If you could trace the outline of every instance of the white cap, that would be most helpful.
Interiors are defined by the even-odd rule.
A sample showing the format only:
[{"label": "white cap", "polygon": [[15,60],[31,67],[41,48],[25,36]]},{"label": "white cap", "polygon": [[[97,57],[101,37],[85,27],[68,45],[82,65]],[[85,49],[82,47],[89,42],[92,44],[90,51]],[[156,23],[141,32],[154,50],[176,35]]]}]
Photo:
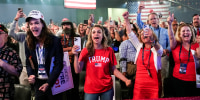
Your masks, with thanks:
[{"label": "white cap", "polygon": [[33,11],[30,11],[25,21],[28,22],[30,18],[38,19],[42,18],[40,19],[44,20],[44,16],[43,15],[40,11],[36,10],[31,10]]}]

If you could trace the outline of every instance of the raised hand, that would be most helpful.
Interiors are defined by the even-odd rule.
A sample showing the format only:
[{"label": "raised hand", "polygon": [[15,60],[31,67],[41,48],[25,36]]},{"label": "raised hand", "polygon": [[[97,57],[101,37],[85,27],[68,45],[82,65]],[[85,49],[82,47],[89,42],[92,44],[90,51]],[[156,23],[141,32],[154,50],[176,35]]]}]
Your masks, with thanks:
[{"label": "raised hand", "polygon": [[169,11],[169,17],[167,19],[168,24],[171,25],[172,21],[173,23],[174,18],[174,14],[171,14]]},{"label": "raised hand", "polygon": [[18,20],[19,18],[26,17],[26,15],[22,12],[24,11],[21,10],[17,11],[17,13],[15,19]]},{"label": "raised hand", "polygon": [[121,20],[119,16],[118,17],[118,21],[121,22]]},{"label": "raised hand", "polygon": [[90,26],[92,26],[92,21],[91,16],[88,20],[88,26],[92,27]]},{"label": "raised hand", "polygon": [[142,9],[146,8],[145,7],[143,3],[140,3],[139,7],[138,5],[138,13],[141,13]]},{"label": "raised hand", "polygon": [[122,15],[125,20],[128,20],[129,14],[129,12],[127,11],[122,14]]}]

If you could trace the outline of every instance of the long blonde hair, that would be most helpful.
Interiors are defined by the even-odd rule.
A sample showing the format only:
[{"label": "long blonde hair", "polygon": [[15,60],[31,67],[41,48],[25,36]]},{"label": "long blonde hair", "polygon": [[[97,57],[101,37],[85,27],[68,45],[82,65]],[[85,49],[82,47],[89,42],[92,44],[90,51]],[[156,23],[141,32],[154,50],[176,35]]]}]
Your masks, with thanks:
[{"label": "long blonde hair", "polygon": [[86,44],[86,47],[88,51],[89,56],[93,56],[94,54],[95,48],[94,50],[94,45],[92,39],[92,29],[96,27],[99,27],[102,31],[103,37],[101,43],[101,44],[105,50],[108,46],[108,40],[105,34],[105,32],[103,26],[99,25],[94,25],[90,30],[88,36],[88,40]]},{"label": "long blonde hair", "polygon": [[192,35],[190,42],[191,43],[195,43],[196,42],[195,38],[195,34],[193,30],[190,26],[190,25],[183,23],[184,24],[180,24],[178,27],[177,31],[175,35],[175,38],[177,42],[182,43],[182,40],[180,36],[181,30],[181,28],[185,26],[189,27]]}]

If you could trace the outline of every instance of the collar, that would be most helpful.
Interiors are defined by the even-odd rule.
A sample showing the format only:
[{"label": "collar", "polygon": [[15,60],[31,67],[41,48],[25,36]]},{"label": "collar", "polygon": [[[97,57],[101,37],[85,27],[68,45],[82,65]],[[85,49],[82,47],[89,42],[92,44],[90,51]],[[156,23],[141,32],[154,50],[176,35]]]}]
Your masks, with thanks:
[{"label": "collar", "polygon": [[151,26],[152,29],[155,30],[159,30],[160,29],[159,24],[157,28]]}]

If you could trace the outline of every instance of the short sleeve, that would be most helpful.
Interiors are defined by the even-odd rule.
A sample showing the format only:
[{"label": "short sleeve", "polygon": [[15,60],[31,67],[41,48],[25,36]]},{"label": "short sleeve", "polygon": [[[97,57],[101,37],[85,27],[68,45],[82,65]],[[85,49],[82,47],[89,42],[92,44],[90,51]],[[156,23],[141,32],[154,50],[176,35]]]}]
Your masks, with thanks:
[{"label": "short sleeve", "polygon": [[117,65],[117,62],[113,49],[109,47],[108,49],[110,54],[110,67]]},{"label": "short sleeve", "polygon": [[85,47],[81,52],[79,57],[79,61],[87,62],[85,61],[87,61],[88,53],[87,49]]},{"label": "short sleeve", "polygon": [[197,43],[195,43],[191,45],[191,49],[194,50],[196,50],[199,46],[199,44]]}]

